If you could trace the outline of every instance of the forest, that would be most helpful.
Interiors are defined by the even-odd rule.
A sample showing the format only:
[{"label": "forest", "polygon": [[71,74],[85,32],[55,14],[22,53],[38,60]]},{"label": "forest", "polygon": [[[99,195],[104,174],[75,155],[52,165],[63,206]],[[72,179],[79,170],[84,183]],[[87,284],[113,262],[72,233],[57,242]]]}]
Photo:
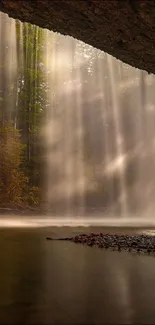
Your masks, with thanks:
[{"label": "forest", "polygon": [[43,60],[44,45],[43,44],[43,30],[35,26],[28,24],[23,24],[18,21],[12,21],[5,15],[1,13],[0,32],[1,45],[0,62],[0,154],[0,203],[1,207],[9,207],[16,206],[20,207],[33,206],[38,206],[40,203],[41,162],[40,149],[39,130],[41,122],[46,114],[47,97],[45,95],[47,87],[45,76],[40,64]]}]

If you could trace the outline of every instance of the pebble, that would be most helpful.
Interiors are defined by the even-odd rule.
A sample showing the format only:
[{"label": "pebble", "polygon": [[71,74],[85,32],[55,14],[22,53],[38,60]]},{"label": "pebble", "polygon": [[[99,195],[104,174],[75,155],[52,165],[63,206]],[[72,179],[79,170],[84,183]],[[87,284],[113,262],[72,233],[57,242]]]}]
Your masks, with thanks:
[{"label": "pebble", "polygon": [[94,245],[100,248],[107,249],[109,248],[116,249],[119,251],[126,250],[129,252],[135,251],[138,253],[144,252],[148,254],[149,254],[153,253],[155,256],[155,236],[141,235],[122,235],[110,234],[98,233],[100,234],[95,233],[92,233],[88,234],[81,234],[74,237],[70,240],[76,243],[80,243],[85,244],[89,246],[94,246]]},{"label": "pebble", "polygon": [[83,233],[85,234],[80,234],[73,237],[60,238],[56,238],[46,237],[47,240],[67,240],[71,241],[75,243],[84,244],[90,246],[95,246],[104,249],[109,249],[121,251],[123,250],[127,250],[128,252],[132,252],[152,254],[155,256],[155,236],[143,235],[126,235],[110,234],[98,233],[100,234],[94,233],[87,234]]}]

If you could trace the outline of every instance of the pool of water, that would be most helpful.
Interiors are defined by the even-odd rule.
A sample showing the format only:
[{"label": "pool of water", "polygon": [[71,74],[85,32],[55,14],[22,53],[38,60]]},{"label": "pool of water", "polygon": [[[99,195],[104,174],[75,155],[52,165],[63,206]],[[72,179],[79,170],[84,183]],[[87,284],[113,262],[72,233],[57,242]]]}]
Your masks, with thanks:
[{"label": "pool of water", "polygon": [[[45,238],[50,235],[56,237],[72,235],[84,231],[89,231],[91,229],[60,227],[51,227],[53,228],[26,229],[14,228],[0,229],[0,323],[7,324],[92,324],[114,323],[131,324],[143,323],[155,324],[155,310],[154,306],[155,298],[155,257],[143,255],[139,255],[135,253],[106,251],[99,249],[75,244],[71,242],[51,241],[47,241]],[[113,229],[104,229],[105,232],[117,231]],[[92,231],[101,231],[101,228],[91,230]],[[127,230],[120,230],[127,232]]]}]

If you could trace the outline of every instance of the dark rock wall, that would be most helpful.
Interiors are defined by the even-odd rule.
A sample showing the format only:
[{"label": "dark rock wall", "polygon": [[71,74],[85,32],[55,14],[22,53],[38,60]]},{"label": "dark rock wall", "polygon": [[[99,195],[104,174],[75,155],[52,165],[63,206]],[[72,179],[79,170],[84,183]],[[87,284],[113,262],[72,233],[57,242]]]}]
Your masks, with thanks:
[{"label": "dark rock wall", "polygon": [[150,72],[155,73],[155,0],[28,0],[0,0],[0,10],[8,14],[12,17],[24,21],[32,23],[44,28],[72,36],[100,49],[133,66]]}]

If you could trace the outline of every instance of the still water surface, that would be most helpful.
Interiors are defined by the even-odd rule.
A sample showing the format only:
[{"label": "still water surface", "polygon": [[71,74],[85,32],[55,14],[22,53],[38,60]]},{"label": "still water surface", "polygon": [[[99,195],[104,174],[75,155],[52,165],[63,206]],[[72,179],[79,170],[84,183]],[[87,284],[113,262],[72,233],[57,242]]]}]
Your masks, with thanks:
[{"label": "still water surface", "polygon": [[85,324],[121,323],[123,324],[148,323],[155,324],[155,257],[128,253],[126,252],[112,252],[75,244],[70,242],[46,241],[45,237],[51,235],[56,237],[72,235],[85,229],[80,228],[55,228],[25,229],[0,229],[0,293],[0,323],[7,324]]}]

